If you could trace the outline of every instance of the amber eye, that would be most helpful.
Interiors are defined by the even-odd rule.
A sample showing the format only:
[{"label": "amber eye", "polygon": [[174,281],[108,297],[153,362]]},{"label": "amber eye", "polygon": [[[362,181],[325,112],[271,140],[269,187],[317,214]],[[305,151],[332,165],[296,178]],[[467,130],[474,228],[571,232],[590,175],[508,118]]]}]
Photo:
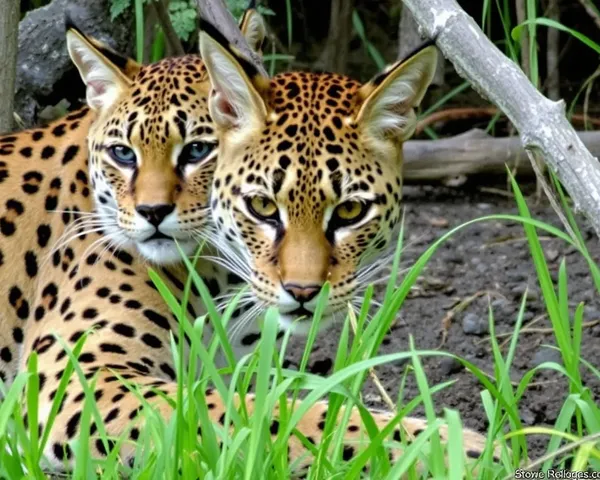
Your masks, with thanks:
[{"label": "amber eye", "polygon": [[246,205],[251,213],[260,220],[265,220],[278,221],[279,219],[278,208],[274,201],[264,196],[246,197]]},{"label": "amber eye", "polygon": [[369,210],[371,204],[369,203],[357,201],[346,201],[337,206],[334,211],[330,223],[330,227],[335,228],[339,228],[357,223],[364,218],[364,217]]}]

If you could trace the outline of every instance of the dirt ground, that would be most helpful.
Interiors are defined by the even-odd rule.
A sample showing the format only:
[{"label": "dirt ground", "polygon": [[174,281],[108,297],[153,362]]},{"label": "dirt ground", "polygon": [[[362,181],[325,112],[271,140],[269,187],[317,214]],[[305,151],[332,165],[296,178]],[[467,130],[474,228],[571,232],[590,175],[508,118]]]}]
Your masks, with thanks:
[{"label": "dirt ground", "polygon": [[[536,332],[521,332],[512,371],[512,380],[518,382],[528,370],[546,361],[560,361],[560,354],[543,346],[555,344],[548,321],[543,315],[545,310],[522,226],[516,223],[490,221],[468,227],[443,245],[430,261],[413,292],[400,311],[396,325],[385,340],[381,354],[407,350],[409,335],[413,335],[417,349],[435,349],[441,342],[441,320],[459,302],[479,293],[479,297],[453,319],[443,351],[453,353],[474,363],[485,372],[493,374],[493,361],[487,330],[489,301],[493,307],[497,335],[500,343],[509,338],[506,334],[512,332],[521,300],[527,286],[529,291],[524,320],[524,327],[531,323]],[[446,190],[439,187],[406,187],[405,192],[406,216],[404,266],[410,266],[427,247],[448,230],[469,220],[491,214],[517,214],[514,200],[497,194]],[[600,324],[592,324],[600,318],[600,301],[583,258],[560,240],[544,236],[542,242],[554,280],[562,258],[566,258],[569,283],[569,292],[573,310],[577,302],[585,302],[584,321],[593,323],[584,330],[582,356],[596,366],[600,366]],[[459,411],[465,425],[478,431],[485,432],[486,422],[479,393],[483,388],[476,378],[453,360],[435,356],[423,362],[431,386],[452,379],[457,383],[434,396],[438,413],[442,414],[445,406]],[[566,382],[553,372],[542,372],[534,378],[535,385],[528,389],[520,403],[519,408],[524,425],[551,425],[556,419],[567,393]],[[311,361],[315,373],[329,374],[338,336],[330,332],[319,339]],[[395,399],[406,367],[402,364],[384,366],[378,370],[379,377],[387,392]],[[530,207],[535,218],[558,226],[556,215],[548,205]],[[591,229],[582,220],[582,231],[595,261],[600,260],[600,247]],[[542,454],[546,442],[543,438],[529,437],[530,455],[534,458]],[[372,384],[368,382],[365,393],[367,402],[381,407],[381,398]],[[587,386],[600,397],[600,381],[586,372],[584,376]],[[419,391],[411,379],[405,390],[405,398],[411,399]],[[297,358],[302,345],[297,345],[291,356]]]}]

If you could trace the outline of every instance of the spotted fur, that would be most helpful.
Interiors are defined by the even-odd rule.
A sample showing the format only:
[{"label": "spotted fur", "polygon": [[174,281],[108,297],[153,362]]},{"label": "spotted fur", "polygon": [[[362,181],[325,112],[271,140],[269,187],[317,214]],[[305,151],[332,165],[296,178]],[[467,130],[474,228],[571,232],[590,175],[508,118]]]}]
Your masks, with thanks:
[{"label": "spotted fur", "polygon": [[[402,143],[413,133],[416,121],[414,109],[421,101],[432,78],[437,58],[435,46],[426,46],[404,61],[394,65],[365,84],[337,74],[292,72],[266,78],[221,39],[205,32],[201,36],[201,54],[206,63],[213,88],[209,102],[210,113],[216,125],[219,153],[211,195],[211,206],[221,248],[233,260],[246,266],[238,272],[252,287],[246,298],[260,306],[248,314],[245,320],[252,324],[252,314],[259,316],[266,307],[277,307],[281,313],[281,326],[297,333],[307,333],[324,285],[328,282],[330,290],[320,327],[323,332],[336,317],[343,318],[349,306],[360,307],[359,295],[390,263],[401,214]],[[485,443],[485,438],[465,430],[465,447],[469,456],[478,456]],[[405,418],[402,425],[411,436],[424,427],[422,419]],[[249,330],[246,339],[251,339],[257,334]]]},{"label": "spotted fur", "polygon": [[[207,110],[208,79],[201,59],[188,56],[144,67],[119,57],[74,29],[70,35],[71,53],[86,82],[90,106],[44,127],[0,137],[0,291],[0,375],[9,385],[17,371],[24,371],[32,351],[38,356],[40,386],[38,428],[44,428],[68,359],[57,335],[72,348],[85,332],[92,330],[78,358],[86,378],[97,377],[94,394],[108,434],[117,438],[125,432],[132,441],[124,443],[120,452],[123,461],[131,460],[143,421],[138,398],[119,381],[117,374],[139,388],[143,396],[167,419],[172,413],[171,406],[155,390],[175,399],[175,368],[169,346],[172,334],[179,341],[176,321],[147,275],[149,260],[171,290],[180,299],[187,273],[183,265],[174,262],[172,240],[159,238],[145,250],[143,232],[148,226],[139,217],[139,206],[174,206],[157,225],[147,221],[157,231],[186,243],[207,226],[209,180],[214,173],[216,150],[190,168],[177,162],[185,144],[199,140],[210,143],[218,138]],[[72,468],[74,460],[70,442],[78,437],[84,396],[80,382],[73,378],[69,384],[44,453],[54,469]],[[298,423],[298,429],[317,444],[321,441],[326,403],[319,403]],[[197,269],[215,298],[227,287],[232,277],[222,269],[204,261]],[[348,459],[365,446],[360,416],[352,411],[344,452]],[[119,164],[106,151],[110,145],[123,145],[135,152],[135,166]],[[209,417],[218,423],[226,410],[216,391],[208,390]],[[290,443],[290,457],[309,465],[311,456],[296,438]],[[97,458],[107,455],[107,447],[97,438],[97,425],[92,423],[91,454]],[[410,436],[427,427],[423,420],[407,418],[402,424]],[[204,311],[195,291],[187,310],[191,320]],[[372,412],[380,428],[392,417],[387,413]],[[252,396],[246,397],[248,410],[252,410]],[[393,450],[394,459],[402,452]]]},{"label": "spotted fur", "polygon": [[[365,85],[342,75],[293,72],[278,75],[271,79],[263,78],[246,63],[239,62],[234,53],[204,34],[202,50],[214,87],[209,107],[217,126],[220,156],[214,176],[211,204],[214,220],[223,243],[248,264],[244,278],[251,283],[254,299],[266,307],[277,306],[283,314],[281,322],[297,331],[306,331],[318,300],[318,293],[327,281],[330,285],[325,325],[346,309],[390,261],[390,248],[400,222],[402,175],[402,141],[413,133],[415,122],[414,107],[420,102],[433,74],[436,57],[435,48],[430,46],[378,76]],[[271,209],[270,215],[265,217],[265,208]]]}]

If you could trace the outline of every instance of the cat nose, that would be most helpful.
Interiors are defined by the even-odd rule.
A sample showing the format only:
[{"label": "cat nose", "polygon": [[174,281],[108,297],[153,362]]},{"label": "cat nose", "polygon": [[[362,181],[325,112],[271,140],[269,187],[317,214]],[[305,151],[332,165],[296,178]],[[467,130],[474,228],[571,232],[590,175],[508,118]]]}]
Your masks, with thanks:
[{"label": "cat nose", "polygon": [[303,285],[292,283],[287,283],[283,285],[284,290],[292,296],[296,301],[300,303],[304,303],[308,302],[317,296],[321,289],[322,285],[318,285],[314,284],[310,285]]},{"label": "cat nose", "polygon": [[139,205],[136,207],[136,211],[151,224],[156,227],[158,227],[165,217],[171,213],[175,208],[175,204],[156,204],[154,205]]}]

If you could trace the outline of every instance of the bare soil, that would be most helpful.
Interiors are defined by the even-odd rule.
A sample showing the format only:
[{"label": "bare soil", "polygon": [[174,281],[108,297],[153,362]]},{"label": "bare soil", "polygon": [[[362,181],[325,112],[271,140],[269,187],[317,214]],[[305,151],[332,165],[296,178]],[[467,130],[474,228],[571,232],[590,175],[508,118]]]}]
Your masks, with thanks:
[{"label": "bare soil", "polygon": [[[518,382],[528,370],[546,361],[561,362],[560,353],[546,347],[556,344],[549,320],[544,316],[545,308],[522,225],[503,221],[488,221],[467,227],[444,244],[432,258],[412,293],[399,312],[396,324],[385,340],[380,353],[406,351],[412,334],[417,349],[430,350],[440,346],[443,319],[460,302],[479,294],[462,312],[455,315],[450,324],[447,340],[442,349],[472,362],[485,372],[493,374],[493,360],[487,327],[490,303],[493,310],[498,341],[508,343],[524,293],[528,287],[524,323],[511,373],[513,381]],[[492,214],[518,214],[514,200],[497,194],[446,190],[439,187],[406,187],[405,192],[406,218],[406,249],[403,255],[403,265],[409,267],[429,245],[450,229],[469,220]],[[566,259],[569,282],[569,297],[573,313],[578,302],[585,302],[584,322],[589,322],[583,334],[582,357],[600,368],[600,322],[600,300],[583,257],[563,242],[540,232],[543,248],[555,281],[561,259]],[[466,426],[483,433],[487,426],[480,395],[483,385],[457,362],[443,357],[431,357],[423,361],[430,386],[453,379],[455,383],[434,396],[439,415],[447,407],[458,410]],[[555,372],[543,371],[534,377],[534,384],[526,392],[519,405],[523,425],[553,425],[568,393],[567,382]],[[329,374],[339,337],[335,329],[319,339],[311,360],[311,369],[316,373]],[[379,368],[378,375],[387,392],[395,400],[407,366],[400,363]],[[557,215],[543,201],[542,206],[531,206],[533,218],[559,226]],[[600,246],[591,228],[582,220],[580,224],[590,252],[597,262],[600,258]],[[532,436],[529,440],[530,456],[534,458],[542,454],[547,440]],[[383,406],[380,395],[370,381],[365,388],[365,400],[372,405]],[[586,371],[583,375],[587,385],[598,399],[600,395],[600,380]],[[410,399],[419,392],[410,374],[404,392],[404,399]],[[298,359],[303,345],[297,344],[291,351],[291,359]],[[529,204],[534,205],[536,198],[530,197]]]}]

